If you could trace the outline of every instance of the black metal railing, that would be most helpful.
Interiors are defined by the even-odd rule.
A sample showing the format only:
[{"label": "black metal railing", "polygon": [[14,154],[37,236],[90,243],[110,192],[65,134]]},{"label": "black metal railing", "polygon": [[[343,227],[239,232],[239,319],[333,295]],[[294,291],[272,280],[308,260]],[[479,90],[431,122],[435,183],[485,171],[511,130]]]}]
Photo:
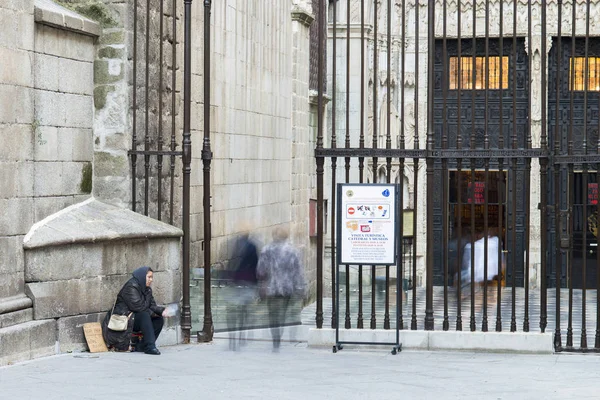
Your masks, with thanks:
[{"label": "black metal railing", "polygon": [[[596,57],[600,57],[599,32],[590,32],[590,0],[578,2],[546,1],[458,1],[360,1],[360,16],[351,15],[354,0],[342,0],[331,5],[331,58],[334,62],[332,80],[331,125],[326,128],[320,114],[316,147],[318,218],[322,222],[325,184],[331,184],[331,243],[335,248],[336,183],[398,182],[401,208],[413,210],[412,226],[406,226],[402,212],[398,221],[402,236],[411,235],[412,252],[399,251],[400,278],[385,274],[385,298],[377,297],[378,266],[345,266],[343,289],[346,298],[340,300],[332,284],[332,310],[339,300],[345,328],[364,329],[364,307],[370,307],[370,328],[396,329],[390,325],[390,291],[406,289],[399,285],[409,268],[413,286],[406,299],[400,298],[399,330],[405,328],[403,317],[410,320],[410,329],[530,332],[553,328],[555,351],[600,351],[600,310],[597,291],[600,286],[600,242],[597,229],[600,150],[600,66],[597,70]],[[323,327],[323,224],[318,226],[316,327]],[[589,311],[595,307],[596,331],[594,348],[587,347]],[[325,42],[324,16],[318,19],[319,45]],[[325,159],[331,160],[330,180],[325,181]],[[337,171],[337,158],[344,158],[343,174]],[[323,54],[319,52],[319,73],[324,66]],[[331,266],[336,268],[335,251],[331,251]],[[549,301],[555,303],[555,312],[548,313]],[[332,146],[324,147],[325,130]],[[320,10],[325,11],[325,0],[319,0]],[[318,87],[321,100],[326,87]],[[360,25],[360,35],[350,34]],[[566,329],[566,344],[560,337]],[[332,314],[332,328],[338,319]]]}]

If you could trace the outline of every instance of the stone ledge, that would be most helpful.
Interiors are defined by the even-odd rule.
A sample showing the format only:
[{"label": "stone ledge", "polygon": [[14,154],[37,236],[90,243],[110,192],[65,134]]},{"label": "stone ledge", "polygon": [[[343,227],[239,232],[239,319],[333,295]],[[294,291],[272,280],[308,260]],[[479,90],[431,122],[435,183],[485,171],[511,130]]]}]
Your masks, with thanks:
[{"label": "stone ledge", "polygon": [[[314,106],[318,106],[318,91],[314,90],[310,89],[312,90],[309,90],[309,104],[313,105]],[[328,104],[331,100],[331,95],[330,97],[327,93],[323,93],[323,104],[324,106]]]},{"label": "stone ledge", "polygon": [[3,314],[17,311],[25,309],[32,307],[32,300],[25,295],[13,296],[15,297],[5,298],[0,300],[0,314]]},{"label": "stone ledge", "polygon": [[307,27],[311,25],[315,19],[315,16],[307,10],[298,6],[294,6],[291,12],[292,17],[292,21],[295,21],[300,23]]},{"label": "stone ledge", "polygon": [[0,329],[0,366],[44,356],[52,355],[56,354],[57,326],[57,321],[52,320],[32,321]]},{"label": "stone ledge", "polygon": [[91,198],[83,202],[73,205],[62,210],[33,225],[24,239],[23,248],[32,249],[52,246],[69,245],[79,243],[94,243],[112,241],[120,241],[129,239],[182,237],[183,232],[178,228],[131,211],[103,203]]},{"label": "stone ledge", "polygon": [[[428,331],[416,331],[402,330],[399,334],[403,349],[422,350],[429,350],[487,352],[504,352],[550,354],[554,352],[552,333],[500,332]],[[395,330],[343,329],[340,333],[340,340],[344,341],[369,342],[395,342]],[[335,330],[330,328],[324,329],[311,328],[308,334],[308,345],[316,347],[328,346],[332,348],[335,343]]]},{"label": "stone ledge", "polygon": [[77,13],[59,5],[50,0],[35,0],[34,16],[35,22],[46,25],[78,33],[89,36],[98,37],[101,35],[102,31],[100,24]]}]

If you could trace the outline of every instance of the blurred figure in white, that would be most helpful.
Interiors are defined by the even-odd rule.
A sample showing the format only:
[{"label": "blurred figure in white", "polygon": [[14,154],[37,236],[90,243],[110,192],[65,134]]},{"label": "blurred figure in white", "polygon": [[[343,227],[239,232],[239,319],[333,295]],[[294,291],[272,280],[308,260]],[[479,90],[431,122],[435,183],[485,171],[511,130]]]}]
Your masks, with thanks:
[{"label": "blurred figure in white", "polygon": [[289,232],[285,227],[277,227],[273,232],[273,242],[266,246],[261,253],[258,264],[257,273],[260,283],[261,298],[267,298],[267,304],[273,344],[273,351],[279,351],[280,344],[287,311],[293,296],[299,296],[304,297],[306,292],[306,285],[299,252],[288,240]]},{"label": "blurred figure in white", "polygon": [[[498,254],[501,243],[495,228],[488,229],[487,248],[487,278],[485,274],[485,236],[482,234],[478,235],[478,239],[474,243],[474,283],[480,283],[485,280],[490,281],[500,277],[500,272],[498,262]],[[462,285],[468,285],[471,281],[471,243],[467,243],[464,248],[462,262],[462,272],[461,281]],[[504,253],[502,253],[501,263],[501,269],[504,264]]]}]

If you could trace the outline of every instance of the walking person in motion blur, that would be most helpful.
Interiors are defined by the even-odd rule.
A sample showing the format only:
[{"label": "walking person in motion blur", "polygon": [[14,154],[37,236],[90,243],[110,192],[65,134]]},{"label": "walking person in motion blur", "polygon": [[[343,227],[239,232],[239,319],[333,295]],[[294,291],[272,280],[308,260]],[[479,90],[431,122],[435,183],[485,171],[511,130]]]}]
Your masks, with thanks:
[{"label": "walking person in motion blur", "polygon": [[233,244],[228,267],[229,271],[230,284],[228,298],[227,316],[228,328],[230,332],[230,337],[229,346],[231,350],[236,350],[243,339],[243,331],[247,326],[249,319],[249,307],[257,299],[257,279],[256,272],[258,260],[258,252],[256,243],[250,238],[249,225],[245,225],[240,234],[235,240]]},{"label": "walking person in motion blur", "polygon": [[257,274],[260,284],[261,297],[266,298],[269,315],[269,319],[273,343],[273,351],[279,351],[286,315],[292,296],[305,296],[306,285],[302,268],[299,252],[288,240],[289,232],[285,227],[277,227],[273,232],[273,242],[266,246],[261,252],[257,268]]}]

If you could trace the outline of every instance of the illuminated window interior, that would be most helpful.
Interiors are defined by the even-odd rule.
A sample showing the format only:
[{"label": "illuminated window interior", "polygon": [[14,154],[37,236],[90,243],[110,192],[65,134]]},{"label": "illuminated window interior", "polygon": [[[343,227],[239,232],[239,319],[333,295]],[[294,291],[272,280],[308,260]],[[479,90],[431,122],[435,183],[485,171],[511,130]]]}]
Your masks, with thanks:
[{"label": "illuminated window interior", "polygon": [[600,57],[588,57],[588,67],[586,72],[585,57],[576,57],[570,59],[571,63],[570,62],[569,84],[570,90],[578,91],[582,91],[586,90],[585,83],[586,82],[584,78],[587,71],[587,91],[600,91]]},{"label": "illuminated window interior", "polygon": [[[486,57],[475,57],[475,90],[484,90],[486,87],[486,72],[489,77],[489,89],[500,89],[501,80],[503,89],[508,89],[508,76],[509,68],[508,61],[509,57],[502,57],[502,80],[500,77],[500,57],[496,56],[488,57],[488,67],[486,71],[485,64]],[[459,89],[459,73],[460,75],[460,89],[467,90],[471,90],[473,86],[473,56],[460,57],[460,67],[459,64],[459,57],[450,57],[450,90],[455,90]]]}]

